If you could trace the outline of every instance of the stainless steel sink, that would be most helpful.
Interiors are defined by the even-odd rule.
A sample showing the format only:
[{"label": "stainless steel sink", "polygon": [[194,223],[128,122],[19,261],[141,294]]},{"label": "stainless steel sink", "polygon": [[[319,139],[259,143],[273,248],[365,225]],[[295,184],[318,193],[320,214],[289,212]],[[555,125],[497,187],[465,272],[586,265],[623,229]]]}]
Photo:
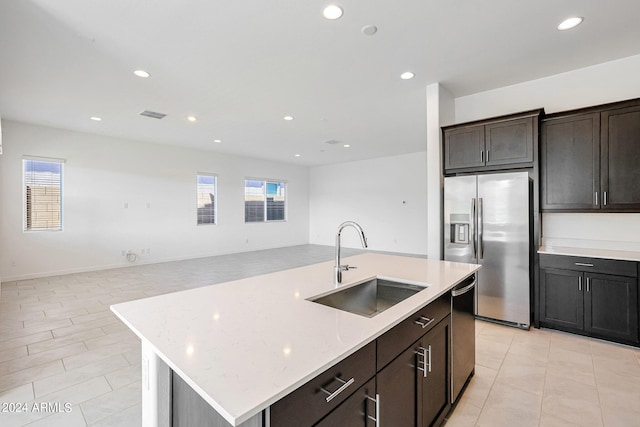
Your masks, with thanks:
[{"label": "stainless steel sink", "polygon": [[428,284],[400,282],[386,278],[378,277],[374,277],[355,285],[336,290],[328,294],[310,298],[307,300],[345,311],[368,317],[372,317],[426,288]]}]

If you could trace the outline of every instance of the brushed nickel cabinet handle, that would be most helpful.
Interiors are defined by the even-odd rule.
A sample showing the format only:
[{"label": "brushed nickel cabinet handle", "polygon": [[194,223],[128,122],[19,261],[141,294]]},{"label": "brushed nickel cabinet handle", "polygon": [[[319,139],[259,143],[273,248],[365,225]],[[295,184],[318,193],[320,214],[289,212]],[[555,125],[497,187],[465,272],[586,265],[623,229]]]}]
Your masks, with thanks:
[{"label": "brushed nickel cabinet handle", "polygon": [[590,263],[586,263],[576,262],[574,263],[576,266],[589,267],[594,267],[594,264]]},{"label": "brushed nickel cabinet handle", "polygon": [[380,411],[380,395],[378,394],[377,393],[375,399],[367,395],[367,399],[375,403],[375,417],[373,417],[367,413],[367,418],[375,422],[375,427],[379,427]]},{"label": "brushed nickel cabinet handle", "polygon": [[336,376],[335,375],[334,379],[343,384],[339,388],[333,392],[331,392],[327,390],[323,387],[319,388],[325,393],[329,395],[326,398],[326,402],[330,402],[332,400],[347,388],[355,382],[353,381],[355,381],[353,377],[347,381],[345,381],[340,378]]},{"label": "brushed nickel cabinet handle", "polygon": [[415,320],[414,323],[422,327],[423,329],[430,325],[435,319],[436,318],[429,318],[425,316],[420,316],[419,320]]}]

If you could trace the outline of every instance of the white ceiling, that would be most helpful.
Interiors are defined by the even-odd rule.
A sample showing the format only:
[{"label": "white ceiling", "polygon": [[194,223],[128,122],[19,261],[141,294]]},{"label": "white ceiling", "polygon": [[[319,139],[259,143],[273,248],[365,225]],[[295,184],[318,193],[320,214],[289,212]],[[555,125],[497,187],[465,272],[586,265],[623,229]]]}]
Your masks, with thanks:
[{"label": "white ceiling", "polygon": [[[340,0],[345,16],[332,22],[321,16],[325,0],[0,0],[0,114],[3,118],[137,140],[199,148],[308,165],[335,163],[425,150],[425,87],[438,81],[457,97],[563,72],[640,53],[639,0]],[[572,14],[585,17],[584,24],[566,33],[555,30],[559,22]],[[168,114],[162,121],[138,115],[145,109]],[[369,37],[360,32],[364,25],[377,25],[378,33]],[[145,80],[133,75],[135,69],[146,69],[152,76]],[[399,75],[408,69],[417,75],[413,80],[400,80]],[[199,120],[191,124],[185,118],[194,114]],[[104,118],[100,123],[89,119],[92,115]],[[295,119],[289,123],[282,118],[291,114]],[[340,144],[328,145],[326,140],[339,140]]]}]

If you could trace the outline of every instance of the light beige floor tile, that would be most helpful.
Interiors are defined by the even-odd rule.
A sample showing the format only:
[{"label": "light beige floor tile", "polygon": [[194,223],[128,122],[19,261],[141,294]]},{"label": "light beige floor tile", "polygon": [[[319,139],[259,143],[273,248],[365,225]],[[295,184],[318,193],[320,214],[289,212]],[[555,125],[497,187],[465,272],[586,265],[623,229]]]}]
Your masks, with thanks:
[{"label": "light beige floor tile", "polygon": [[31,320],[24,320],[24,327],[27,328],[35,327],[43,325],[49,325],[52,321],[61,320],[65,320],[69,321],[68,324],[72,324],[71,319],[72,316],[79,316],[83,314],[87,314],[87,311],[83,308],[78,308],[68,313],[46,316]]},{"label": "light beige floor tile", "polygon": [[556,424],[564,422],[570,425],[574,424],[587,427],[588,426],[599,427],[603,425],[598,392],[596,387],[562,377],[548,375],[545,386],[542,410],[542,414],[546,423],[552,425],[552,422]]},{"label": "light beige floor tile", "polygon": [[[12,360],[23,357],[28,355],[27,346],[22,346],[20,347],[12,348],[5,350],[0,350],[0,363]],[[0,348],[2,347],[0,344]]]},{"label": "light beige floor tile", "polygon": [[72,370],[91,363],[108,358],[115,355],[134,351],[140,344],[129,342],[122,342],[118,343],[115,343],[109,346],[97,348],[95,349],[86,351],[76,355],[67,357],[62,360],[67,371],[68,370]]},{"label": "light beige floor tile", "polygon": [[36,401],[47,402],[61,402],[76,405],[102,395],[111,392],[112,390],[105,377],[101,376],[97,376],[86,381],[48,394],[38,398]]},{"label": "light beige floor tile", "polygon": [[0,342],[0,346],[4,349],[10,349],[27,345],[39,342],[53,338],[51,331],[44,331],[20,337]]},{"label": "light beige floor tile", "polygon": [[87,426],[79,406],[71,406],[69,413],[63,412],[54,414],[42,419],[29,424],[25,427],[83,427]]},{"label": "light beige floor tile", "polygon": [[543,395],[546,373],[546,366],[535,359],[523,355],[508,353],[495,380],[495,384],[508,386],[541,396]]},{"label": "light beige floor tile", "polygon": [[140,340],[131,330],[128,330],[117,333],[111,334],[106,334],[98,337],[85,340],[85,343],[88,349],[91,350],[115,344],[126,342],[133,344],[140,345]]},{"label": "light beige floor tile", "polygon": [[450,414],[446,422],[446,427],[474,427],[482,409],[481,407],[475,406],[468,398],[467,400],[464,395],[462,397],[456,406],[454,411]]},{"label": "light beige floor tile", "polygon": [[4,391],[18,387],[23,385],[64,371],[64,367],[61,360],[57,360],[52,362],[34,367],[11,373],[0,377],[0,391]]},{"label": "light beige floor tile", "polygon": [[5,341],[12,340],[16,338],[21,338],[36,334],[42,332],[46,332],[56,328],[61,328],[66,326],[71,325],[70,319],[62,319],[53,321],[40,325],[27,328],[17,329],[7,332],[0,334],[0,342]]},{"label": "light beige floor tile", "polygon": [[541,410],[542,397],[535,394],[526,392],[510,386],[494,384],[476,424],[483,427],[538,427]]},{"label": "light beige floor tile", "polygon": [[613,408],[605,406],[602,409],[604,421],[606,427],[635,427],[640,426],[640,412],[636,411],[637,405],[637,400],[636,402],[636,406],[623,408]]},{"label": "light beige floor tile", "polygon": [[141,373],[142,369],[140,364],[136,365],[131,365],[113,372],[106,374],[105,376],[111,388],[115,390],[131,384],[132,383],[137,383],[141,382]]},{"label": "light beige floor tile", "polygon": [[101,319],[114,316],[112,312],[105,307],[105,309],[91,313],[88,313],[84,315],[78,316],[72,316],[71,321],[75,324],[79,324],[87,322]]},{"label": "light beige floor tile", "polygon": [[34,399],[34,393],[32,383],[28,383],[23,385],[6,391],[0,392],[0,402],[28,402]]},{"label": "light beige floor tile", "polygon": [[82,323],[78,324],[71,324],[71,321],[69,319],[70,326],[66,325],[53,329],[52,332],[54,337],[60,337],[92,329],[103,326],[120,322],[115,316],[110,316],[95,320]]},{"label": "light beige floor tile", "polygon": [[0,363],[0,376],[25,369],[45,364],[45,363],[61,359],[68,356],[77,354],[86,351],[86,346],[81,342],[60,347],[34,354]]},{"label": "light beige floor tile", "polygon": [[101,419],[94,423],[90,424],[90,427],[138,427],[142,425],[142,408],[140,402],[134,406],[115,413],[114,414]]},{"label": "light beige floor tile", "polygon": [[136,405],[140,401],[141,387],[141,383],[132,383],[132,384],[90,400],[85,402],[80,405],[86,421],[89,424],[95,423],[120,411],[122,411]]},{"label": "light beige floor tile", "polygon": [[107,358],[98,360],[80,367],[76,369],[62,372],[43,379],[34,381],[33,386],[36,398],[40,398],[45,395],[88,381],[92,378],[104,375],[130,366],[127,360],[120,353]]},{"label": "light beige floor tile", "polygon": [[484,366],[495,370],[499,369],[509,349],[510,344],[491,340],[478,336],[476,339],[476,365]]},{"label": "light beige floor tile", "polygon": [[498,371],[480,365],[476,365],[474,374],[467,385],[462,397],[470,404],[481,408],[484,404],[497,377]]},{"label": "light beige floor tile", "polygon": [[35,354],[43,351],[52,349],[70,344],[81,342],[85,340],[105,335],[101,328],[96,328],[69,335],[58,338],[54,338],[28,345],[29,354]]}]

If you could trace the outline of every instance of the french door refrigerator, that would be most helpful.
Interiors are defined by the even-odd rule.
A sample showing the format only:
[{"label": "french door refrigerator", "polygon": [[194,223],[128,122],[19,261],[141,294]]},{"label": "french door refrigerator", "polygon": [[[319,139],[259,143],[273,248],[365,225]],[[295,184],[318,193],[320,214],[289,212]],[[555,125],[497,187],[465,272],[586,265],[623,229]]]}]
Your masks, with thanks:
[{"label": "french door refrigerator", "polygon": [[476,316],[510,324],[527,329],[530,324],[530,226],[531,222],[529,177],[527,172],[500,173],[446,177],[444,184],[444,259],[450,261],[481,264],[482,268],[477,273],[475,312]]}]

